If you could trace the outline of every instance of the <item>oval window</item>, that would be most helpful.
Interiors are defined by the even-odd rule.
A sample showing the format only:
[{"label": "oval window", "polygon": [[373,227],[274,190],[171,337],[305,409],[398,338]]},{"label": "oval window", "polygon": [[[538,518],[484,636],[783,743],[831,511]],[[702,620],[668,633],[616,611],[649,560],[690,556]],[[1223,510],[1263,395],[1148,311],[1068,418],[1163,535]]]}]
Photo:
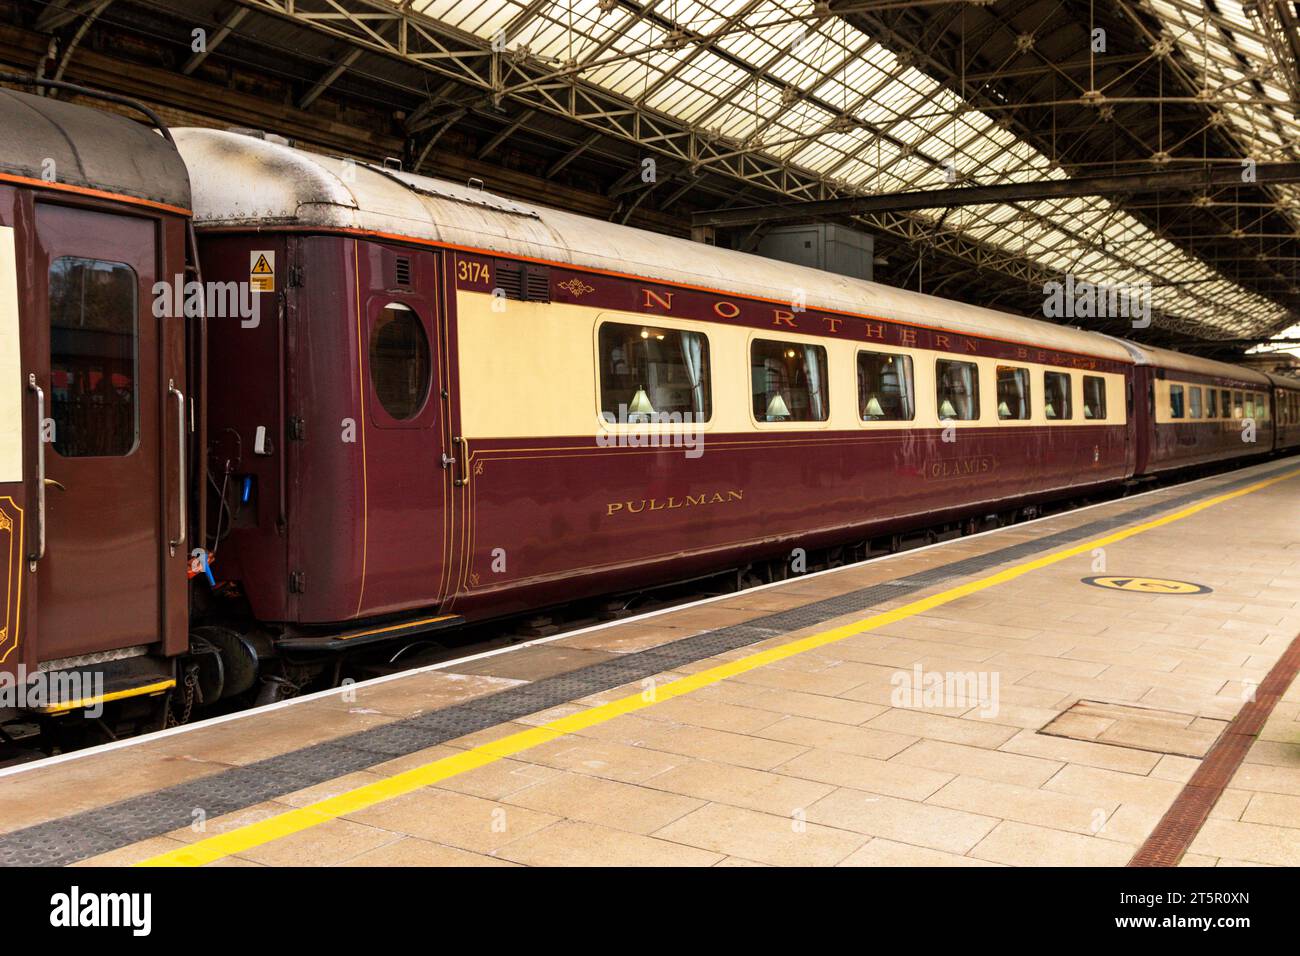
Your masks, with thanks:
[{"label": "oval window", "polygon": [[373,384],[379,402],[391,417],[399,421],[410,420],[423,407],[429,391],[431,365],[428,340],[419,316],[407,306],[399,303],[392,303],[384,307],[375,324],[370,339],[370,365]]}]

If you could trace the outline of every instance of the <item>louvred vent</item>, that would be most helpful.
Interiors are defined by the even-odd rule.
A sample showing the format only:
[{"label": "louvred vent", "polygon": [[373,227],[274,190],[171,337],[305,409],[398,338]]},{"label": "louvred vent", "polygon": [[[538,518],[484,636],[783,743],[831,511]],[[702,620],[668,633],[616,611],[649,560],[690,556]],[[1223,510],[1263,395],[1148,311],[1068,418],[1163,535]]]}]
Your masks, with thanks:
[{"label": "louvred vent", "polygon": [[495,260],[495,287],[507,298],[524,301],[543,302],[550,302],[550,272],[547,266],[503,260]]},{"label": "louvred vent", "polygon": [[396,285],[404,287],[411,287],[411,261],[409,257],[400,256],[396,258],[395,269]]}]

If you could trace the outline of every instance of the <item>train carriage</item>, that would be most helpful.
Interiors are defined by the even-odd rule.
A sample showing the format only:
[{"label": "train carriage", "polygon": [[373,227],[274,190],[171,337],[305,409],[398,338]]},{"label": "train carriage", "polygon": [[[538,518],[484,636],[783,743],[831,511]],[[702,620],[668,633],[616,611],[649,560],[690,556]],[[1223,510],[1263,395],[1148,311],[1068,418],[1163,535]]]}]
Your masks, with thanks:
[{"label": "train carriage", "polygon": [[1136,397],[1136,435],[1135,475],[1146,477],[1199,466],[1269,454],[1274,450],[1273,388],[1268,375],[1255,370],[1164,349],[1124,342],[1135,358],[1133,386]]},{"label": "train carriage", "polygon": [[[158,318],[154,309],[154,284],[186,273],[185,239],[190,195],[186,168],[172,145],[151,129],[124,117],[0,88],[0,127],[6,131],[0,157],[0,554],[5,580],[0,628],[0,668],[11,674],[45,672],[48,686],[72,689],[83,685],[52,678],[94,674],[104,678],[95,699],[163,695],[174,681],[172,658],[188,648],[187,550],[194,528],[187,528],[190,422],[187,327],[183,319]],[[51,696],[36,710],[57,714],[76,701]]]},{"label": "train carriage", "polygon": [[1273,397],[1274,450],[1280,453],[1291,453],[1300,448],[1300,379],[1270,374],[1269,378]]},{"label": "train carriage", "polygon": [[275,301],[256,330],[213,319],[211,423],[217,483],[226,486],[217,559],[219,573],[241,581],[257,618],[306,628],[296,646],[345,622],[428,609],[453,621],[540,607],[587,595],[644,587],[788,551],[850,542],[1118,485],[1132,473],[1135,449],[1126,383],[1133,359],[1125,347],[1104,337],[511,201],[478,190],[382,167],[317,155],[256,137],[209,130],[177,130],[177,142],[194,175],[197,230],[209,279],[247,279],[252,264],[274,262]]}]

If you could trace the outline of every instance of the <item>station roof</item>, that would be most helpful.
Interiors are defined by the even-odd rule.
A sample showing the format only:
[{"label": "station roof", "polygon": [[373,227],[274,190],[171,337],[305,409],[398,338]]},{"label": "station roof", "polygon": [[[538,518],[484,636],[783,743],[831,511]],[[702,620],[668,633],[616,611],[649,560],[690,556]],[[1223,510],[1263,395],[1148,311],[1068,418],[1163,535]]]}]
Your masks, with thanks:
[{"label": "station roof", "polygon": [[[625,9],[616,3],[575,4],[567,0],[403,0],[399,6],[500,46],[513,57],[546,63],[558,79],[577,74],[632,103],[664,114],[744,153],[761,152],[821,179],[829,190],[842,195],[890,193],[976,182],[983,184],[1067,178],[1063,165],[1016,133],[997,102],[975,102],[927,71],[920,57],[894,48],[849,15],[886,4],[847,3],[821,6],[799,0],[684,0]],[[1161,313],[1195,321],[1213,335],[1239,335],[1285,324],[1286,308],[1239,285],[1195,254],[1166,238],[1111,198],[1089,197],[919,211],[922,219],[1029,260],[1043,270],[1119,287],[1158,281],[1152,303]],[[1149,0],[1149,9],[1170,32],[1154,40],[1176,43],[1200,69],[1204,88],[1227,89],[1220,121],[1253,158],[1300,155],[1294,100],[1283,70],[1238,3],[1225,0],[1211,16],[1202,5],[1173,0]],[[1300,207],[1294,187],[1281,187],[1278,203],[1300,232]],[[1019,41],[1026,51],[1036,43],[1035,33],[1024,33]]]}]

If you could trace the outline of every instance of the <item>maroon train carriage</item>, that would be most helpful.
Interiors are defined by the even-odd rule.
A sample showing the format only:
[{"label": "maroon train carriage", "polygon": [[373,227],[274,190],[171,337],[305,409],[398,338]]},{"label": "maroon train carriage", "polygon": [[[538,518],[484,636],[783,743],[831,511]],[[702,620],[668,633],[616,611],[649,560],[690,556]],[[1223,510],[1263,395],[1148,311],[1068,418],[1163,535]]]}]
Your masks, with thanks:
[{"label": "maroon train carriage", "polygon": [[1274,417],[1274,449],[1280,453],[1291,453],[1300,448],[1300,379],[1275,375],[1270,373],[1268,377],[1272,386]]},{"label": "maroon train carriage", "polygon": [[254,619],[271,624],[265,642],[294,650],[333,647],[652,585],[805,549],[840,545],[1117,486],[1134,474],[1137,450],[1127,390],[1134,359],[1126,347],[1105,337],[506,200],[474,188],[304,152],[255,137],[189,128],[174,134],[193,176],[202,262],[210,281],[246,280],[259,264],[277,299],[256,329],[212,319],[211,463],[221,498],[214,569],[246,597]]},{"label": "maroon train carriage", "polygon": [[187,549],[197,529],[187,519],[187,445],[191,415],[185,321],[154,317],[153,283],[186,272],[186,235],[190,190],[185,167],[172,145],[150,128],[120,116],[0,88],[0,364],[0,556],[6,584],[0,590],[0,664],[11,692],[17,675],[45,672],[42,696],[11,698],[1,716],[12,716],[14,699],[45,715],[65,713],[93,683],[63,679],[99,673],[107,699],[127,701],[117,709],[151,715],[174,682],[173,657],[188,648]]},{"label": "maroon train carriage", "polygon": [[1274,386],[1269,376],[1256,370],[1153,347],[1124,342],[1134,356],[1134,395],[1142,397],[1135,404],[1135,475],[1144,477],[1236,459],[1247,459],[1275,451]]}]

